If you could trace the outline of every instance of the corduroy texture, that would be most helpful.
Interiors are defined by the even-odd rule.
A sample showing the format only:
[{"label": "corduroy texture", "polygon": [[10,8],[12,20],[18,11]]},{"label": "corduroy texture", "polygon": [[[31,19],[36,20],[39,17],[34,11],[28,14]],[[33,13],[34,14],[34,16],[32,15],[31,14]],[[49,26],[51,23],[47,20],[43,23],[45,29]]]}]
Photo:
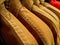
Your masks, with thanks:
[{"label": "corduroy texture", "polygon": [[[3,26],[2,31],[3,36],[7,44],[8,45],[31,45],[29,44],[36,45],[60,45],[59,41],[60,43],[60,34],[59,31],[60,33],[59,29],[60,31],[59,27],[60,29],[59,25],[59,21],[60,17],[59,14],[60,14],[59,10],[45,2],[44,1],[46,0],[19,0],[21,1],[17,0],[12,0],[14,1],[10,0],[6,0],[4,3],[4,0],[1,0],[0,3],[0,18],[1,16]],[[46,8],[47,6],[49,8]],[[55,1],[57,0],[52,0]],[[44,7],[45,5],[46,7]],[[9,12],[10,11],[12,12]]]},{"label": "corduroy texture", "polygon": [[[59,39],[60,40],[60,10],[59,10],[53,6],[48,3],[45,2],[41,5],[43,5],[52,11],[58,16],[59,20],[58,24],[59,23],[58,29],[59,28],[58,32],[57,33],[58,36],[57,37],[58,39],[57,40]],[[60,45],[59,42],[60,44],[60,41],[57,41],[57,44],[55,45],[59,45],[58,44]],[[57,0],[53,0],[55,1]],[[40,0],[40,1],[41,1],[42,0]]]},{"label": "corduroy texture", "polygon": [[[16,1],[16,0],[13,0],[13,2],[12,2],[12,0],[11,0],[11,2],[10,2],[10,7],[11,9],[10,9],[12,13],[12,9],[14,12],[13,14],[17,15],[15,13],[17,13],[17,10],[20,10],[18,11],[18,14],[17,14],[19,18],[22,17],[36,32],[38,34],[42,41],[43,41],[44,45],[54,45],[54,39],[53,39],[53,36],[51,31],[50,28],[39,18],[37,16],[32,13],[26,8],[23,5],[22,8],[20,7],[21,3],[19,2],[19,0]],[[49,32],[49,35],[45,33],[47,33],[47,31]],[[43,28],[45,28],[45,32]],[[51,39],[50,41],[49,38]],[[19,9],[17,7],[19,7]],[[13,3],[13,2],[15,2]],[[17,3],[19,3],[17,4]],[[39,25],[39,24],[41,24]],[[43,26],[43,25],[45,25]],[[38,33],[38,32],[40,32]],[[49,36],[49,35],[51,35]],[[48,38],[48,37],[50,37]],[[27,2],[28,3],[28,2]],[[28,4],[27,4],[28,5]],[[32,5],[33,6],[33,5]],[[19,17],[20,16],[20,17]],[[48,36],[47,35],[48,35]],[[47,36],[47,37],[46,36]],[[52,41],[51,40],[52,40]]]},{"label": "corduroy texture", "polygon": [[1,4],[0,7],[0,14],[2,19],[9,28],[11,29],[12,33],[14,36],[18,41],[20,45],[32,45],[30,44],[34,45],[38,45],[38,43],[33,36],[25,27],[17,18],[16,20],[16,17],[7,10],[4,6],[4,4]]},{"label": "corduroy texture", "polygon": [[[57,16],[54,16],[52,15],[53,17],[51,17],[49,18],[49,14],[43,11],[43,10],[41,10],[42,8],[40,8],[38,6],[35,5],[34,4],[37,4],[35,3],[33,4],[33,8],[31,8],[32,12],[36,14],[36,16],[40,17],[41,19],[44,20],[44,22],[46,22],[46,24],[48,24],[50,28],[51,28],[55,36],[55,42],[57,38],[56,38],[56,35],[55,34],[56,34],[57,31],[58,31],[58,27],[57,26],[59,26],[59,23],[58,22],[59,22],[59,20]],[[29,9],[28,6],[30,5],[28,4],[28,0],[27,3],[26,2],[25,0],[23,1],[24,6],[26,6]],[[52,18],[54,17],[57,17],[57,18],[54,18],[57,19],[57,20],[54,21]],[[56,27],[53,24],[57,25]],[[55,23],[55,21],[58,23]],[[27,4],[28,6],[26,6]],[[45,16],[45,18],[43,18]],[[51,22],[53,22],[52,24]],[[55,29],[57,27],[57,29]],[[50,22],[48,23],[48,22]],[[31,0],[30,0],[31,1]],[[41,7],[41,6],[40,6]],[[42,16],[41,15],[42,15]],[[51,16],[51,15],[50,15]],[[47,18],[47,19],[46,19]],[[50,18],[51,18],[51,19]],[[51,20],[52,19],[52,20]],[[50,20],[51,20],[51,21]],[[57,22],[58,21],[58,22]],[[58,25],[57,24],[58,24]],[[54,28],[54,29],[53,29]]]}]

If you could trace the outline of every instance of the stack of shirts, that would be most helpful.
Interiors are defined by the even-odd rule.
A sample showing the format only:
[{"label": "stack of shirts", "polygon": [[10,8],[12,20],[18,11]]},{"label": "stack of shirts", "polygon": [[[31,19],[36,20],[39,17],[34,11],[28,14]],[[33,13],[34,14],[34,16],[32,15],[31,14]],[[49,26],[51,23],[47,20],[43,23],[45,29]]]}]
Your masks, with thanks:
[{"label": "stack of shirts", "polygon": [[[1,42],[2,42],[1,45],[60,45],[60,10],[59,10],[48,3],[46,3],[51,1],[49,0],[0,0],[0,15],[1,19],[0,17],[1,21],[0,20],[1,28],[1,32],[0,30],[1,34],[0,38],[1,37],[0,39],[2,39]],[[45,2],[46,1],[48,2]]]}]

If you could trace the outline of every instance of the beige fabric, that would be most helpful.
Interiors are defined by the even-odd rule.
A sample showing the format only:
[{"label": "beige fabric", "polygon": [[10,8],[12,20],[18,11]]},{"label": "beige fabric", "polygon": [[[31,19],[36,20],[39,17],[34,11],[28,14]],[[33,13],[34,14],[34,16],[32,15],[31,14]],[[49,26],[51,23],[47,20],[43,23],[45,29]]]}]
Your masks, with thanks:
[{"label": "beige fabric", "polygon": [[[56,32],[60,29],[58,27],[59,26],[59,23],[58,22],[59,20],[58,20],[58,17],[56,16],[57,18],[56,18],[57,20],[54,19],[54,18],[52,17],[53,15],[52,16],[45,12],[44,10],[41,9],[42,9],[36,6],[36,5],[33,5],[33,7],[31,8],[33,11],[35,11],[40,18],[42,18],[45,22],[48,23],[48,25],[50,26],[50,25],[54,27]],[[27,4],[28,3],[28,1],[25,2],[25,0],[22,1],[25,2],[25,4],[23,3],[25,7],[26,6],[27,7],[26,5],[29,5]],[[45,18],[43,18],[45,16]],[[39,14],[41,14],[39,15]],[[54,25],[56,25],[54,26]],[[27,2],[27,3],[26,2]],[[55,16],[54,16],[55,17]],[[48,19],[47,19],[48,18]],[[52,23],[53,22],[53,23]],[[51,27],[50,27],[51,28]],[[57,28],[57,29],[56,28]],[[53,30],[53,29],[52,30]]]},{"label": "beige fabric", "polygon": [[[43,5],[49,9],[56,14],[59,18],[60,20],[60,10],[59,10],[53,6],[46,2],[44,2]],[[40,1],[41,1],[42,0],[40,0]]]},{"label": "beige fabric", "polygon": [[[47,16],[48,15],[48,16],[51,16],[47,13],[41,9],[39,9],[39,7],[35,6],[36,8],[34,9],[34,6],[31,8],[32,10],[36,11],[37,13],[41,13],[43,16],[46,15]],[[27,0],[26,2],[24,1],[23,2],[25,2],[25,4],[23,3],[27,8],[29,7],[27,6],[28,4],[26,2],[28,2]],[[58,18],[56,18],[58,22],[59,21]],[[40,11],[40,12],[37,12]],[[58,17],[56,16],[56,17]],[[37,9],[38,9],[38,10]],[[44,13],[45,13],[45,14]],[[52,15],[53,16],[53,15]],[[55,16],[54,16],[55,17]],[[48,18],[48,17],[47,17]]]},{"label": "beige fabric", "polygon": [[39,0],[33,0],[34,4],[37,4],[35,5],[39,6],[40,2]]},{"label": "beige fabric", "polygon": [[43,10],[49,14],[54,18],[55,18],[58,23],[59,21],[59,17],[58,19],[57,15],[47,8],[42,5],[39,5],[39,8]]},{"label": "beige fabric", "polygon": [[[57,28],[57,29],[55,29],[56,33],[58,34],[59,28],[58,26],[59,26],[59,19],[58,19],[57,15],[54,14],[54,13],[53,14],[55,15],[52,15],[52,13],[50,13],[51,16],[55,17],[55,19],[57,19],[57,23],[56,24],[54,20],[52,20],[53,23],[50,24],[55,24],[56,25],[56,27],[54,26],[55,28]],[[34,7],[32,10],[36,11],[36,13],[38,13],[38,11],[41,11],[42,14],[41,8],[40,9],[37,8],[37,6]],[[24,4],[27,7],[26,4]],[[50,20],[53,18],[50,17],[51,19]],[[48,15],[47,13],[46,15]],[[45,11],[47,11],[45,10]],[[45,14],[44,12],[43,12]],[[24,1],[25,2],[25,1]],[[35,8],[35,9],[34,8]],[[51,11],[50,11],[51,12]],[[38,15],[38,14],[37,15]],[[43,15],[43,14],[42,15]],[[49,16],[48,16],[49,17]],[[41,18],[41,17],[40,17]]]},{"label": "beige fabric", "polygon": [[52,16],[54,17],[52,18],[55,18],[58,22],[59,20],[55,13],[54,13],[47,8],[42,5],[40,5],[40,1],[38,0],[32,0],[34,1],[34,5],[35,4],[41,9],[48,13]]},{"label": "beige fabric", "polygon": [[[21,2],[25,4],[26,4],[27,8],[31,10],[32,7],[34,3],[32,0],[28,0],[28,3],[27,0],[24,0],[22,1]],[[25,1],[26,2],[22,2],[24,1]],[[37,2],[38,2],[38,1],[37,0]]]},{"label": "beige fabric", "polygon": [[60,10],[59,10],[51,5],[47,3],[44,3],[45,7],[46,7],[55,13],[59,18],[60,20]]},{"label": "beige fabric", "polygon": [[40,4],[44,4],[44,1],[46,0],[40,0]]},{"label": "beige fabric", "polygon": [[[50,10],[42,5],[41,6],[39,2],[38,4],[39,0],[38,1],[37,3],[37,0],[33,1],[36,3],[33,4],[36,4],[39,8],[43,10],[49,14],[54,18],[56,19],[59,24],[59,19],[55,13],[52,13],[54,12]],[[42,1],[43,1],[44,0],[42,0]],[[41,2],[41,1],[40,0],[40,2]]]},{"label": "beige fabric", "polygon": [[[32,35],[29,31],[28,32],[26,28],[24,28],[24,26],[19,23],[22,23],[17,20],[16,19],[16,17],[20,17],[22,17],[29,25],[30,26],[34,29],[34,31],[39,35],[39,39],[40,37],[42,41],[43,41],[44,45],[54,45],[56,44],[54,44],[54,40],[53,35],[51,31],[51,30],[56,31],[58,35],[56,36],[58,36],[57,40],[57,44],[56,45],[58,45],[60,45],[60,30],[59,32],[60,28],[59,30],[60,26],[59,23],[60,15],[60,11],[54,7],[49,4],[45,2],[43,1],[45,0],[21,0],[23,5],[20,5],[22,4],[18,1],[20,0],[12,0],[14,1],[10,0],[10,9],[11,11],[13,14],[10,13],[9,11],[5,9],[5,7],[1,5],[4,1],[5,0],[0,0],[0,13],[3,21],[4,21],[4,23],[8,25],[12,30],[13,34],[17,39],[19,43],[23,45],[23,44],[26,45],[30,45],[30,44],[34,45],[38,45],[38,43]],[[28,35],[26,36],[25,37],[27,37],[23,39],[25,40],[22,39],[23,37],[18,37],[21,35],[20,31],[15,32],[17,31],[15,30],[19,30],[15,28],[18,28],[24,30],[22,32],[24,31],[24,35]],[[15,17],[14,18],[13,13],[15,16],[17,16]],[[19,25],[14,26],[16,25],[14,24],[18,24]],[[15,22],[17,23],[13,23],[13,21]],[[18,26],[19,27],[15,27],[17,26]],[[21,28],[19,28],[20,27],[21,25]],[[31,35],[29,35],[30,33]],[[44,7],[45,6],[47,7]],[[6,13],[3,13],[4,12]],[[38,18],[39,17],[41,18]]]},{"label": "beige fabric", "polygon": [[0,0],[0,4],[1,4],[6,0]]},{"label": "beige fabric", "polygon": [[58,36],[57,40],[57,44],[55,45],[60,45],[60,38]]},{"label": "beige fabric", "polygon": [[[19,0],[13,0],[13,2],[12,2],[12,0],[11,0],[11,5],[10,5],[11,10],[13,9],[15,11],[17,10],[17,8],[14,8],[14,7],[17,7],[21,9],[18,9],[20,11],[18,12],[19,16],[21,16],[36,32],[38,34],[41,39],[43,41],[44,45],[54,45],[54,39],[53,39],[53,35],[52,35],[51,29],[42,20],[29,11],[29,10],[24,7],[23,5],[22,8],[19,7],[21,4],[19,4],[19,6],[17,6],[17,3],[20,3]],[[43,29],[43,28],[45,28]],[[13,3],[14,2],[14,3]],[[50,39],[50,40],[49,40]]]},{"label": "beige fabric", "polygon": [[38,43],[34,37],[32,35],[23,25],[15,16],[12,15],[14,14],[12,14],[5,8],[3,4],[1,4],[0,7],[0,15],[5,24],[10,28],[13,34],[20,44],[21,45],[38,45]]},{"label": "beige fabric", "polygon": [[[45,2],[41,5],[43,5],[55,13],[59,18],[59,21],[60,19],[60,10],[59,10],[53,6],[48,3]],[[60,45],[60,21],[59,22],[59,27],[58,25],[59,28],[58,33],[57,44],[58,45]],[[59,38],[59,42],[58,40]],[[40,0],[40,1],[41,1],[42,0]]]},{"label": "beige fabric", "polygon": [[[47,8],[42,5],[40,5],[39,2],[37,6],[41,9],[45,11],[55,18],[59,24],[59,17],[58,19],[57,14],[55,14]],[[59,28],[59,27],[58,26],[58,28]],[[56,30],[55,29],[55,31],[56,31]]]}]

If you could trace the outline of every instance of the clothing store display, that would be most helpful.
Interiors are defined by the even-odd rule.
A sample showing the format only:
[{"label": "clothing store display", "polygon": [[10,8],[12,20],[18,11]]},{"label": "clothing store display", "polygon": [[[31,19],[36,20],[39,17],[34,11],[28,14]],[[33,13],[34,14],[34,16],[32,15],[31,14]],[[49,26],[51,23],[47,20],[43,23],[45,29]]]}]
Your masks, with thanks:
[{"label": "clothing store display", "polygon": [[38,43],[30,32],[24,27],[22,23],[19,23],[21,22],[17,19],[15,19],[17,18],[12,15],[14,14],[12,14],[5,8],[4,4],[1,4],[0,7],[0,11],[1,19],[6,23],[4,24],[8,25],[8,28],[9,26],[13,34],[20,44],[21,45],[30,45],[30,44],[34,45],[38,45]]},{"label": "clothing store display", "polygon": [[[55,16],[57,15],[55,14],[47,8],[42,5],[40,5],[39,2],[37,6],[41,9],[50,14],[50,15],[54,17],[58,17],[56,19],[59,17]],[[54,37],[56,43],[56,33],[55,35],[56,32],[55,33],[53,28],[52,31],[53,32],[54,32],[55,37],[54,35],[55,39]],[[58,23],[59,21],[59,20],[58,18]],[[54,30],[56,31],[58,30]],[[36,1],[37,0],[35,0],[35,1]],[[35,4],[35,3],[34,2],[34,4]],[[52,25],[51,26],[52,28]]]},{"label": "clothing store display", "polygon": [[[58,23],[59,22],[59,19],[57,19],[58,21],[57,23],[55,23],[55,21],[53,20],[52,17],[49,18],[49,14],[45,13],[44,11],[41,10],[41,8],[40,9],[37,6],[35,6],[31,8],[32,11],[35,11],[33,13],[39,16],[37,16],[44,20],[45,23],[46,22],[50,27],[52,29],[52,31],[56,31],[54,32],[54,35],[57,36],[55,35],[55,32],[57,32],[58,28],[57,26],[59,26],[59,23]],[[28,8],[29,7],[28,0],[26,1],[26,0],[23,0],[24,5]],[[54,25],[52,25],[52,23],[50,23],[50,20],[52,19],[52,21],[54,21],[53,24],[55,23],[57,25],[56,27]],[[54,16],[58,18],[57,16]],[[55,37],[55,40],[56,40],[56,37]],[[54,29],[52,27],[54,27]],[[57,27],[57,29],[55,29]],[[50,19],[50,20],[47,19]],[[32,1],[30,0],[32,2]],[[43,15],[41,16],[41,15]],[[46,19],[46,18],[48,18]],[[34,4],[35,4],[35,3]],[[27,5],[28,5],[28,6]],[[40,6],[41,7],[41,6]],[[42,13],[41,12],[42,12]],[[53,15],[52,15],[53,16]],[[45,16],[45,17],[44,17]],[[44,18],[43,17],[44,17]],[[46,18],[45,18],[46,17]],[[45,18],[45,19],[44,18]],[[51,19],[50,18],[51,18]],[[57,24],[58,24],[58,25]],[[51,26],[50,25],[51,25]],[[54,30],[55,29],[55,30]]]},{"label": "clothing store display", "polygon": [[55,13],[59,18],[60,20],[60,10],[59,10],[53,6],[48,3],[43,4],[49,9]]},{"label": "clothing store display", "polygon": [[[42,41],[43,41],[44,44],[46,44],[46,45],[51,45],[51,44],[54,45],[54,39],[53,39],[53,36],[51,31],[49,28],[41,19],[39,19],[37,16],[34,15],[34,14],[29,11],[27,8],[25,8],[24,6],[22,6],[22,4],[19,2],[19,0],[16,1],[16,0],[14,0],[14,3],[12,2],[12,0],[11,0],[11,2],[10,2],[10,9],[12,13],[14,14],[14,13],[18,13],[16,14],[19,18],[22,17],[36,32],[38,34]],[[50,34],[49,34],[48,36],[46,35],[46,33],[48,31]],[[44,30],[42,27],[44,27],[45,28],[45,31]],[[13,13],[12,11],[16,11]],[[42,37],[40,36],[41,33]],[[41,27],[40,24],[42,24]],[[51,40],[48,39],[50,38]],[[18,12],[18,10],[20,11]],[[51,40],[53,41],[51,42]],[[13,8],[16,7],[16,8]],[[45,34],[45,37],[44,34]],[[43,40],[44,37],[44,40]],[[19,3],[17,4],[17,3]],[[18,9],[17,8],[18,7]],[[45,25],[43,26],[43,25]],[[43,29],[41,30],[41,29]],[[38,32],[40,32],[38,33]],[[43,33],[43,32],[45,32]],[[49,35],[51,35],[49,36]],[[48,37],[50,37],[48,38]],[[44,40],[46,40],[44,41]],[[18,14],[18,15],[17,14]],[[47,30],[48,29],[48,30]],[[46,36],[47,36],[47,37]],[[47,40],[48,40],[48,41]],[[46,42],[46,43],[45,43]]]},{"label": "clothing store display", "polygon": [[[59,10],[53,6],[46,2],[42,3],[42,5],[43,5],[55,13],[59,18],[59,21],[60,19],[60,10]],[[58,45],[58,43],[60,45],[59,43],[60,43],[60,42],[59,40],[58,42],[58,38],[60,40],[60,21],[59,22],[59,28],[57,36],[57,44]],[[40,1],[41,1],[42,0],[40,0]]]},{"label": "clothing store display", "polygon": [[[30,8],[32,10],[32,12],[35,12],[34,14],[36,14],[38,17],[42,18],[44,20],[43,18],[45,16],[46,18],[48,18],[47,20],[48,20],[49,23],[49,20],[48,19],[50,19],[51,20],[52,19],[52,21],[54,21],[55,22],[50,15],[42,10],[41,10],[41,8],[40,9],[36,6],[34,4],[32,8]],[[26,1],[24,0],[23,2],[24,2],[24,5],[28,8],[29,7],[28,1]],[[43,16],[41,17],[41,15]],[[49,16],[51,17],[49,18]],[[57,24],[56,22],[55,24]],[[43,12],[41,13],[41,12]],[[46,19],[45,20],[46,21]],[[43,14],[44,13],[44,14]],[[50,19],[51,18],[51,19]],[[58,20],[59,21],[59,20]]]},{"label": "clothing store display", "polygon": [[0,0],[0,43],[1,41],[0,45],[60,45],[60,9],[59,11],[60,7],[59,5],[60,5],[59,1],[60,2],[59,0]]}]

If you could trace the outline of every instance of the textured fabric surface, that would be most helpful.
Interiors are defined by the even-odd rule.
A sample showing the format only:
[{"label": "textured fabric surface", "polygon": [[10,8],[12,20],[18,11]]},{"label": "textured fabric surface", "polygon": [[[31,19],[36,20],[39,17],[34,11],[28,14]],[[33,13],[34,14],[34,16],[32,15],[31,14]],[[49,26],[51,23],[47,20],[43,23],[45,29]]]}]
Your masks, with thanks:
[{"label": "textured fabric surface", "polygon": [[[23,0],[25,1],[21,0],[22,1],[21,4],[18,2],[21,2],[16,0],[14,1],[15,0],[12,1],[13,0],[7,0],[4,2],[5,6],[6,10],[7,8],[7,12],[3,10],[3,12],[0,7],[0,9],[1,15],[2,13],[4,18],[5,17],[4,13],[5,15],[6,13],[7,19],[11,19],[10,18],[12,15],[10,17],[9,15],[11,14],[8,14],[8,10],[9,12],[15,14],[13,16],[16,16],[17,17],[14,22],[15,22],[14,24],[13,21],[14,18],[12,17],[12,23],[9,24],[7,21],[11,21],[9,20],[5,21],[8,23],[6,25],[4,21],[4,25],[2,21],[2,25],[0,22],[0,43],[1,41],[0,45],[5,45],[5,41],[7,44],[8,45],[20,45],[20,44],[17,39],[17,37],[16,39],[11,30],[12,29],[13,30],[14,28],[14,30],[16,29],[12,26],[9,25],[11,24],[15,26],[16,28],[16,25],[14,25],[16,23],[18,27],[18,25],[19,25],[16,20],[16,19],[20,19],[18,20],[21,21],[22,25],[23,23],[24,25],[30,32],[35,38],[37,41],[39,45],[56,45],[55,43],[57,42],[57,36],[56,31],[53,31],[58,29],[59,28],[56,29],[57,26],[58,27],[57,23],[58,24],[57,22],[59,22],[58,19],[59,18],[54,16],[55,14],[49,12],[52,12],[50,11],[54,12],[54,9],[53,11],[54,7],[53,9],[49,11],[49,10],[42,5],[37,6],[39,5],[37,4],[42,4],[46,2],[50,3],[50,4],[59,9],[60,9],[60,2],[57,0],[58,1],[54,0],[41,0],[41,3],[40,1],[39,3],[40,0],[34,0],[34,2],[31,0]],[[0,6],[1,4],[2,3],[3,4],[2,2],[4,1],[2,0],[0,2]],[[58,37],[58,44],[57,45],[59,45],[59,41],[60,41]],[[27,6],[22,6],[22,8],[21,5],[24,4]],[[0,17],[2,20],[3,21],[5,20]],[[59,15],[60,13],[59,13],[57,14],[55,15]],[[19,30],[20,30],[21,27],[19,27]],[[46,26],[44,25],[42,24],[46,24]],[[35,42],[33,41],[30,42],[31,45],[31,42]],[[32,38],[30,39],[29,37],[30,40],[34,38]],[[11,1],[11,3],[10,5],[10,1]],[[46,4],[46,5],[50,6],[47,4]],[[46,32],[44,32],[45,29]],[[17,32],[21,33],[20,32],[20,31]],[[26,36],[28,37],[27,34]],[[28,39],[28,41],[27,44],[29,41]],[[20,10],[20,6],[21,8]],[[56,27],[54,26],[56,25]],[[12,11],[9,11],[10,10]],[[34,31],[35,30],[37,31]],[[42,31],[39,31],[40,30]],[[42,37],[39,37],[40,36]]]}]

